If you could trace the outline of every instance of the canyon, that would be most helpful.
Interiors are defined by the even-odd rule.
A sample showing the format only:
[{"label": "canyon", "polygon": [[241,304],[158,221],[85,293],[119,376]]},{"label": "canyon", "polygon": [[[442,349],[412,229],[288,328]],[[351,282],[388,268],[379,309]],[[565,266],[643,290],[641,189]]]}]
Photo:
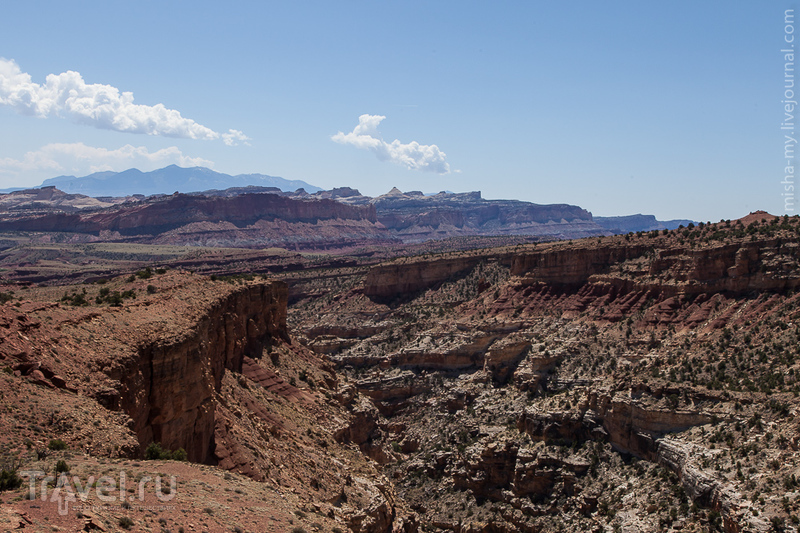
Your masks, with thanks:
[{"label": "canyon", "polygon": [[[201,273],[189,271],[182,255],[164,256],[150,268],[87,282],[5,280],[0,289],[0,349],[3,455],[48,470],[54,454],[82,467],[104,457],[113,468],[140,468],[153,441],[171,451],[183,449],[190,462],[160,461],[157,467],[182,473],[176,493],[186,507],[200,497],[190,479],[229,472],[219,483],[255,483],[273,511],[270,519],[254,509],[234,512],[235,497],[202,515],[205,531],[260,530],[258,524],[271,519],[275,530],[512,532],[517,531],[792,531],[800,521],[797,407],[800,334],[800,219],[757,213],[743,220],[609,236],[436,253],[272,269],[254,276],[232,259]],[[79,523],[76,515],[45,520],[43,508],[10,492],[3,499],[33,531]],[[164,528],[144,510],[107,507],[92,515],[93,523],[113,527],[122,516],[132,516],[134,532]],[[188,527],[187,517],[167,510],[161,518],[174,527]],[[63,439],[68,451],[45,453],[50,439]],[[288,255],[273,257],[273,263],[309,261]]]}]

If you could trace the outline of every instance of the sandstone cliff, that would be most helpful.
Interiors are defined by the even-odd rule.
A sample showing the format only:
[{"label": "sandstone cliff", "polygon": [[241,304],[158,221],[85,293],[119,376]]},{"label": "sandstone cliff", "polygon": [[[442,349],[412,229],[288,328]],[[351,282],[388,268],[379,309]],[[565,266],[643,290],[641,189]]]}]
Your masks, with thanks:
[{"label": "sandstone cliff", "polygon": [[175,337],[160,337],[138,346],[138,364],[110,377],[121,382],[119,406],[131,416],[139,442],[144,446],[156,440],[169,449],[185,448],[191,461],[211,462],[214,454],[215,394],[219,392],[225,370],[242,373],[243,357],[260,357],[264,346],[287,337],[286,320],[287,285],[279,282],[246,286],[208,304],[188,330]]},{"label": "sandstone cliff", "polygon": [[368,206],[363,207],[349,206],[329,200],[307,201],[297,200],[274,194],[247,194],[231,197],[208,197],[177,194],[167,197],[149,199],[145,201],[117,206],[97,212],[69,214],[53,214],[41,216],[26,217],[24,212],[17,216],[6,215],[0,222],[0,231],[25,231],[68,232],[98,234],[102,231],[117,232],[121,235],[158,234],[193,223],[226,221],[238,227],[250,225],[258,221],[279,219],[289,222],[315,222],[319,220],[339,219],[377,221],[374,207]]}]

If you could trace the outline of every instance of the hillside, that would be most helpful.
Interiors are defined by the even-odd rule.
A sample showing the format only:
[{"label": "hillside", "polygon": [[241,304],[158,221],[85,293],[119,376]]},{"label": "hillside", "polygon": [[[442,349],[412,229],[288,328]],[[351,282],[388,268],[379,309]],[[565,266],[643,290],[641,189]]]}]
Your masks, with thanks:
[{"label": "hillside", "polygon": [[[341,264],[275,272],[270,279],[209,277],[173,269],[167,256],[149,270],[99,283],[68,286],[2,285],[0,364],[6,367],[0,385],[5,416],[1,420],[6,463],[49,470],[62,457],[84,479],[93,472],[129,469],[132,477],[158,471],[177,474],[175,509],[153,514],[138,507],[101,506],[88,520],[111,530],[127,516],[132,531],[198,527],[210,531],[306,530],[503,532],[527,531],[793,531],[800,520],[797,420],[800,362],[800,219],[756,213],[739,221],[628,235],[402,257],[370,266]],[[50,502],[28,502],[22,488],[2,493],[7,518],[38,532],[83,523],[74,510],[61,519]],[[142,460],[152,441],[186,451],[191,464]],[[204,512],[206,493],[196,479],[230,488]],[[63,439],[68,450],[45,453],[50,439]],[[245,489],[255,490],[270,511],[264,512]]]}]

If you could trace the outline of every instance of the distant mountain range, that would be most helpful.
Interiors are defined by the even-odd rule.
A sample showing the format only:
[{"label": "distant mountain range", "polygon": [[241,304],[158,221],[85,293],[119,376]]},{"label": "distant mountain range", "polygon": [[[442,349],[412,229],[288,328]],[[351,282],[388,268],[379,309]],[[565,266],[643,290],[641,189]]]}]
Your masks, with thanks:
[{"label": "distant mountain range", "polygon": [[[287,180],[282,178],[260,174],[242,174],[233,176],[202,167],[184,168],[173,165],[147,173],[134,168],[119,172],[99,172],[84,177],[60,176],[45,180],[39,187],[55,186],[59,190],[71,194],[80,194],[93,197],[120,197],[139,195],[171,194],[175,192],[184,193],[252,186],[275,187],[285,192],[292,192],[301,188],[310,193],[319,192],[320,188],[299,180]],[[20,188],[0,190],[5,193],[21,190]]]},{"label": "distant mountain range", "polygon": [[[355,189],[343,187],[326,191],[305,182],[260,174],[229,175],[201,167],[185,168],[171,166],[148,172],[132,169],[121,172],[101,172],[82,177],[62,176],[45,180],[38,188],[13,191],[0,197],[0,225],[8,231],[79,232],[97,236],[102,230],[127,239],[143,231],[149,243],[155,234],[180,230],[182,237],[170,236],[169,243],[207,243],[209,239],[227,246],[272,246],[288,238],[293,231],[270,228],[275,235],[265,240],[266,225],[277,225],[276,218],[297,226],[294,239],[311,231],[304,226],[315,220],[331,221],[349,210],[337,211],[330,206],[337,204],[369,209],[372,214],[365,219],[360,212],[351,222],[344,222],[339,235],[331,226],[329,244],[382,243],[388,240],[416,243],[453,237],[481,236],[534,237],[541,239],[567,239],[642,231],[673,229],[693,222],[688,220],[659,221],[652,215],[597,217],[578,206],[563,204],[543,205],[516,200],[485,200],[479,191],[460,193],[442,192],[428,196],[419,191],[403,192],[396,188],[378,197],[365,196]],[[126,220],[136,220],[139,228],[110,224],[113,212]],[[91,212],[103,209],[102,224],[91,218]],[[194,198],[172,198],[176,191]],[[208,219],[196,212],[214,215]],[[171,212],[175,208],[188,213]]]}]

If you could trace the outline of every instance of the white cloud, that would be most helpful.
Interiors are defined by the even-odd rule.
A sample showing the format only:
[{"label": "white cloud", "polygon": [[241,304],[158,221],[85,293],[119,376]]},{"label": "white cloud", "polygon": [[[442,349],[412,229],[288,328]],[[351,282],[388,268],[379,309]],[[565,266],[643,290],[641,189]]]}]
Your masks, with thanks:
[{"label": "white cloud", "polygon": [[414,141],[405,144],[396,139],[389,144],[383,140],[377,130],[379,124],[386,116],[364,114],[359,117],[359,123],[351,132],[346,134],[341,131],[331,137],[333,141],[342,144],[348,144],[358,148],[372,150],[381,161],[389,161],[406,166],[408,169],[433,172],[441,174],[446,174],[450,172],[450,167],[446,160],[446,154],[439,149],[437,145],[422,145]]},{"label": "white cloud", "polygon": [[134,167],[145,172],[173,164],[184,167],[203,166],[211,168],[214,164],[208,160],[186,156],[175,146],[151,152],[144,146],[135,147],[129,144],[114,150],[86,145],[82,143],[52,143],[34,151],[27,152],[22,159],[0,158],[0,187],[22,187],[38,185],[45,179],[61,175],[69,175],[82,176],[101,171],[122,171]]},{"label": "white cloud", "polygon": [[236,146],[238,143],[240,141],[249,146],[248,141],[251,139],[241,131],[233,129],[230,129],[228,133],[222,134],[222,138],[224,143],[229,146]]},{"label": "white cloud", "polygon": [[34,83],[30,75],[21,71],[15,61],[0,58],[0,104],[10,106],[20,113],[44,118],[53,117],[67,118],[77,123],[115,131],[191,139],[214,140],[221,138],[227,145],[234,145],[236,140],[247,140],[244,134],[234,129],[225,134],[221,134],[190,119],[182,117],[177,110],[167,108],[161,103],[152,106],[135,104],[133,94],[129,92],[121,92],[113,86],[100,84],[87,84],[78,72],[70,71],[59,74],[50,74],[43,85]]}]

